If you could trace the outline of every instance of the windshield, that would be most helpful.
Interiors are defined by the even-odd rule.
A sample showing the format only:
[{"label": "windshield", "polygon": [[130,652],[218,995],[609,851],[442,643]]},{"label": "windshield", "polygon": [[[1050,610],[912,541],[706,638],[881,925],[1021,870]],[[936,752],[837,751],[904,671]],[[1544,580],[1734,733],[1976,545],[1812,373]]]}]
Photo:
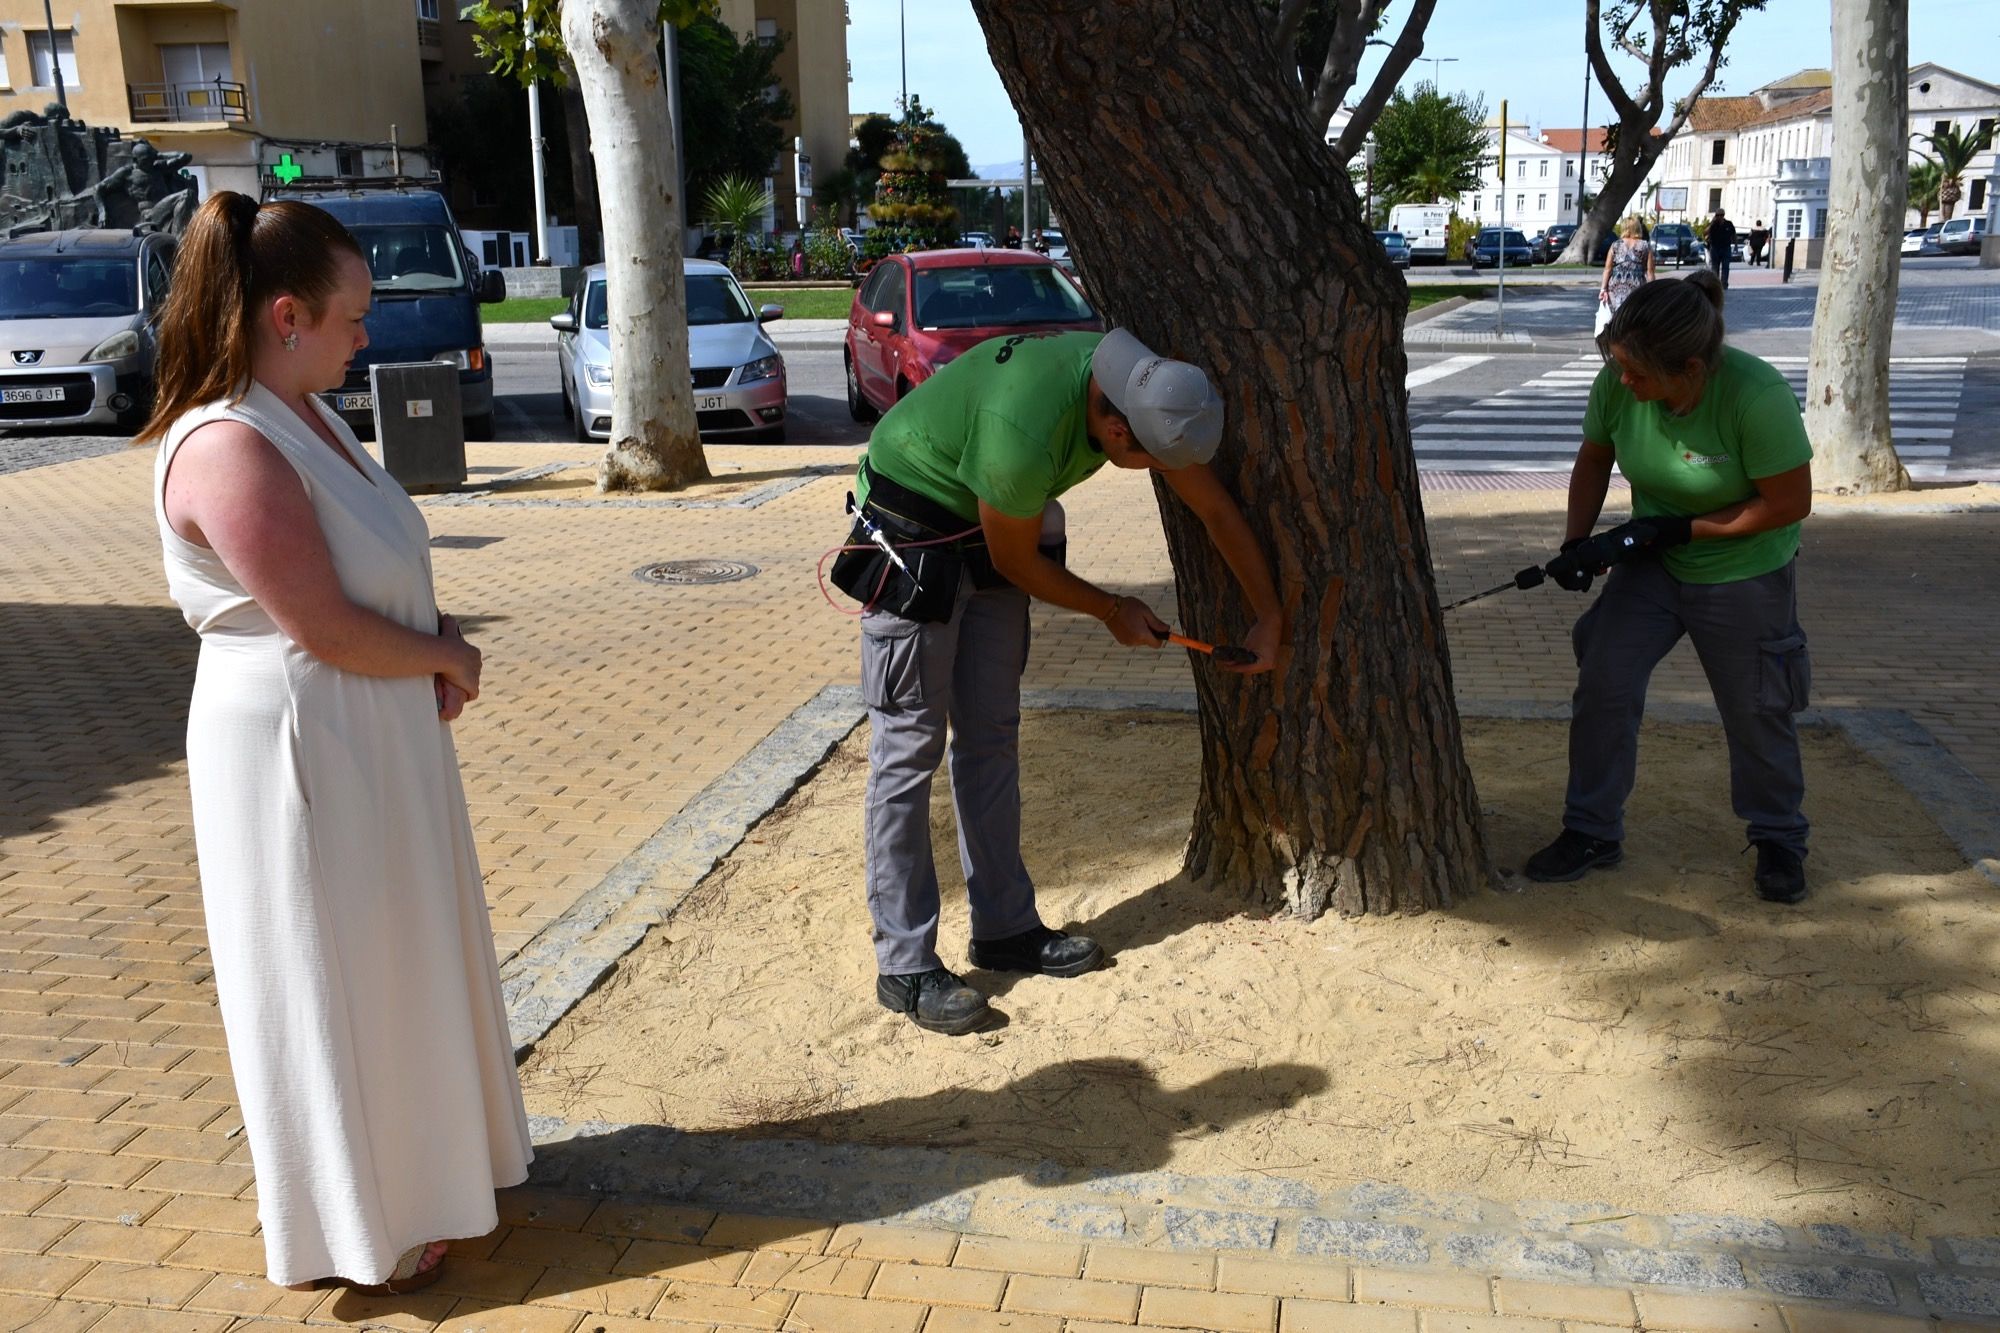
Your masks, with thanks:
[{"label": "windshield", "polygon": [[1501,245],[1519,247],[1524,247],[1528,244],[1523,234],[1517,231],[1508,231],[1503,234],[1495,229],[1480,232],[1479,243],[1483,245]]},{"label": "windshield", "polygon": [[1096,319],[1095,311],[1055,268],[1036,265],[999,265],[917,270],[914,307],[919,326],[929,329],[995,327],[1032,324],[1081,323]]},{"label": "windshield", "polygon": [[0,319],[39,319],[130,315],[137,313],[137,269],[133,259],[51,257],[0,262]]},{"label": "windshield", "polygon": [[349,228],[362,248],[371,268],[375,293],[408,293],[437,292],[465,288],[467,280],[460,259],[458,246],[450,230],[440,225],[360,225]]},{"label": "windshield", "polygon": [[[730,277],[719,274],[691,274],[686,277],[687,313],[690,327],[731,323],[754,322],[755,316],[741,290]],[[597,281],[589,284],[584,301],[584,326],[589,329],[608,328],[608,312],[605,282]]]}]

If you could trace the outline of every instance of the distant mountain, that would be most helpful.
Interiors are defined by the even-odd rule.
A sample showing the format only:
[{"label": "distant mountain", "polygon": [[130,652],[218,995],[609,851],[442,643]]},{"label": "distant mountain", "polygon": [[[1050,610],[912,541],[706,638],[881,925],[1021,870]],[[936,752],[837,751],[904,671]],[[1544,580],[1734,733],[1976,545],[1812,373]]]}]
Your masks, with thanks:
[{"label": "distant mountain", "polygon": [[1021,161],[1017,159],[1011,162],[977,164],[972,167],[973,174],[983,179],[1019,179],[1021,171]]}]

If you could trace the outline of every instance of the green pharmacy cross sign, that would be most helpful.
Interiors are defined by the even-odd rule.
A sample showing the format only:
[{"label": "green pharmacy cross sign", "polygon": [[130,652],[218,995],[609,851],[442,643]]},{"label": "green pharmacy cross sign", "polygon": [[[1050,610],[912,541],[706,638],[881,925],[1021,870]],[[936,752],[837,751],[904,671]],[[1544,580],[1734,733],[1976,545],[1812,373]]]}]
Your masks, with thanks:
[{"label": "green pharmacy cross sign", "polygon": [[304,169],[295,162],[291,153],[287,152],[282,154],[280,162],[271,168],[271,174],[281,185],[290,186],[304,175]]}]

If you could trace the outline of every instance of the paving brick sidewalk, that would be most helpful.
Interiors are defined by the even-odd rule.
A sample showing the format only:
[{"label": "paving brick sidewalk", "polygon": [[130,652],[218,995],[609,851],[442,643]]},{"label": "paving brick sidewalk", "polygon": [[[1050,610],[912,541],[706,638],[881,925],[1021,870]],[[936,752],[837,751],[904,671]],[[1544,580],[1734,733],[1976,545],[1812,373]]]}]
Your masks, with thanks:
[{"label": "paving brick sidewalk", "polygon": [[[243,1316],[416,1328],[618,1330],[645,1316],[674,1326],[1075,1332],[1115,1327],[1529,1333],[1607,1324],[1666,1329],[1914,1330],[1918,1322],[1755,1301],[1584,1288],[1106,1245],[1019,1243],[662,1210],[516,1191],[495,1235],[461,1246],[443,1287],[396,1303],[282,1292],[263,1282],[251,1179],[210,984],[181,757],[195,642],[166,600],[148,503],[151,453],[126,451],[0,476],[0,1043],[0,1294],[7,1327],[221,1329]],[[852,680],[854,627],[820,602],[812,562],[839,533],[840,479],[827,477],[748,508],[522,504],[512,491],[479,503],[429,504],[442,605],[460,615],[488,654],[487,692],[458,730],[500,953],[514,953],[826,683]],[[1823,515],[1813,521],[1803,587],[1821,704],[1906,707],[1988,783],[2000,786],[2000,702],[1989,682],[2000,630],[1983,610],[2000,567],[2000,515]],[[1467,697],[1561,702],[1571,688],[1566,631],[1579,602],[1548,590],[1493,599],[1453,616],[1455,676]],[[1431,523],[1446,598],[1494,583],[1551,543],[1560,493],[1435,496]],[[1169,610],[1168,570],[1146,479],[1115,473],[1074,495],[1071,556],[1082,573]],[[1177,689],[1188,683],[1184,657],[1118,650],[1091,621],[1039,611],[1030,687]],[[748,560],[758,576],[715,587],[664,589],[631,578],[638,565],[689,556]],[[714,461],[760,483],[852,456],[846,450],[715,449]],[[481,475],[590,455],[586,446],[478,448]],[[1685,652],[1656,677],[1654,698],[1700,702],[1708,691]]]}]

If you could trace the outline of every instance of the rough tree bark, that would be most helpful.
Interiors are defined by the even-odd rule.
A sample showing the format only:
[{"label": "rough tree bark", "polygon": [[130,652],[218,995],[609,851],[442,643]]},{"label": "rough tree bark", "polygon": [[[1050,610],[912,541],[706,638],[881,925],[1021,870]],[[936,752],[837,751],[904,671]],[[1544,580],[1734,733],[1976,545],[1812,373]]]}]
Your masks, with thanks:
[{"label": "rough tree bark", "polygon": [[602,179],[614,185],[603,198],[609,328],[614,366],[612,440],[599,468],[600,489],[674,489],[710,475],[699,442],[692,398],[685,319],[658,317],[658,312],[685,310],[685,288],[679,248],[664,222],[677,216],[678,171],[660,60],[659,0],[564,0],[561,30],[586,107],[593,151]]},{"label": "rough tree bark", "polygon": [[[1471,895],[1487,877],[1478,803],[1463,751],[1410,442],[1401,329],[1408,296],[1364,221],[1350,180],[1326,150],[1297,90],[1267,76],[1280,57],[1257,7],[1182,0],[972,0],[1003,82],[1023,119],[1097,303],[1153,347],[1205,366],[1225,399],[1230,422],[1216,468],[1271,556],[1292,631],[1277,673],[1248,681],[1197,667],[1204,773],[1186,862],[1190,871],[1313,916],[1329,904],[1343,914],[1420,911]],[[1248,626],[1239,591],[1196,520],[1165,488],[1155,486],[1178,584],[1179,618],[1196,635],[1227,642]]]},{"label": "rough tree bark", "polygon": [[1908,169],[1907,149],[1909,29],[1908,0],[1832,0],[1833,85],[1841,90],[1832,107],[1834,141],[1842,147],[1832,161],[1827,240],[1810,345],[1805,423],[1814,445],[1816,487],[1844,493],[1907,490],[1910,480],[1893,447],[1890,414],[1890,356],[1900,271],[1896,243],[1905,213]]},{"label": "rough tree bark", "polygon": [[[1594,203],[1561,256],[1560,262],[1588,262],[1600,238],[1608,236],[1656,161],[1684,127],[1694,104],[1714,82],[1727,41],[1743,13],[1762,8],[1763,0],[1714,0],[1692,7],[1683,0],[1613,0],[1614,45],[1646,64],[1647,81],[1642,95],[1635,98],[1620,81],[1606,54],[1601,0],[1586,0],[1586,52],[1598,83],[1608,97],[1618,120],[1610,174],[1598,189]],[[1669,74],[1705,49],[1705,63],[1695,83],[1674,106],[1674,115],[1663,133],[1654,133],[1667,107],[1665,87]],[[1629,33],[1640,17],[1651,23],[1647,41],[1635,44]]]}]

